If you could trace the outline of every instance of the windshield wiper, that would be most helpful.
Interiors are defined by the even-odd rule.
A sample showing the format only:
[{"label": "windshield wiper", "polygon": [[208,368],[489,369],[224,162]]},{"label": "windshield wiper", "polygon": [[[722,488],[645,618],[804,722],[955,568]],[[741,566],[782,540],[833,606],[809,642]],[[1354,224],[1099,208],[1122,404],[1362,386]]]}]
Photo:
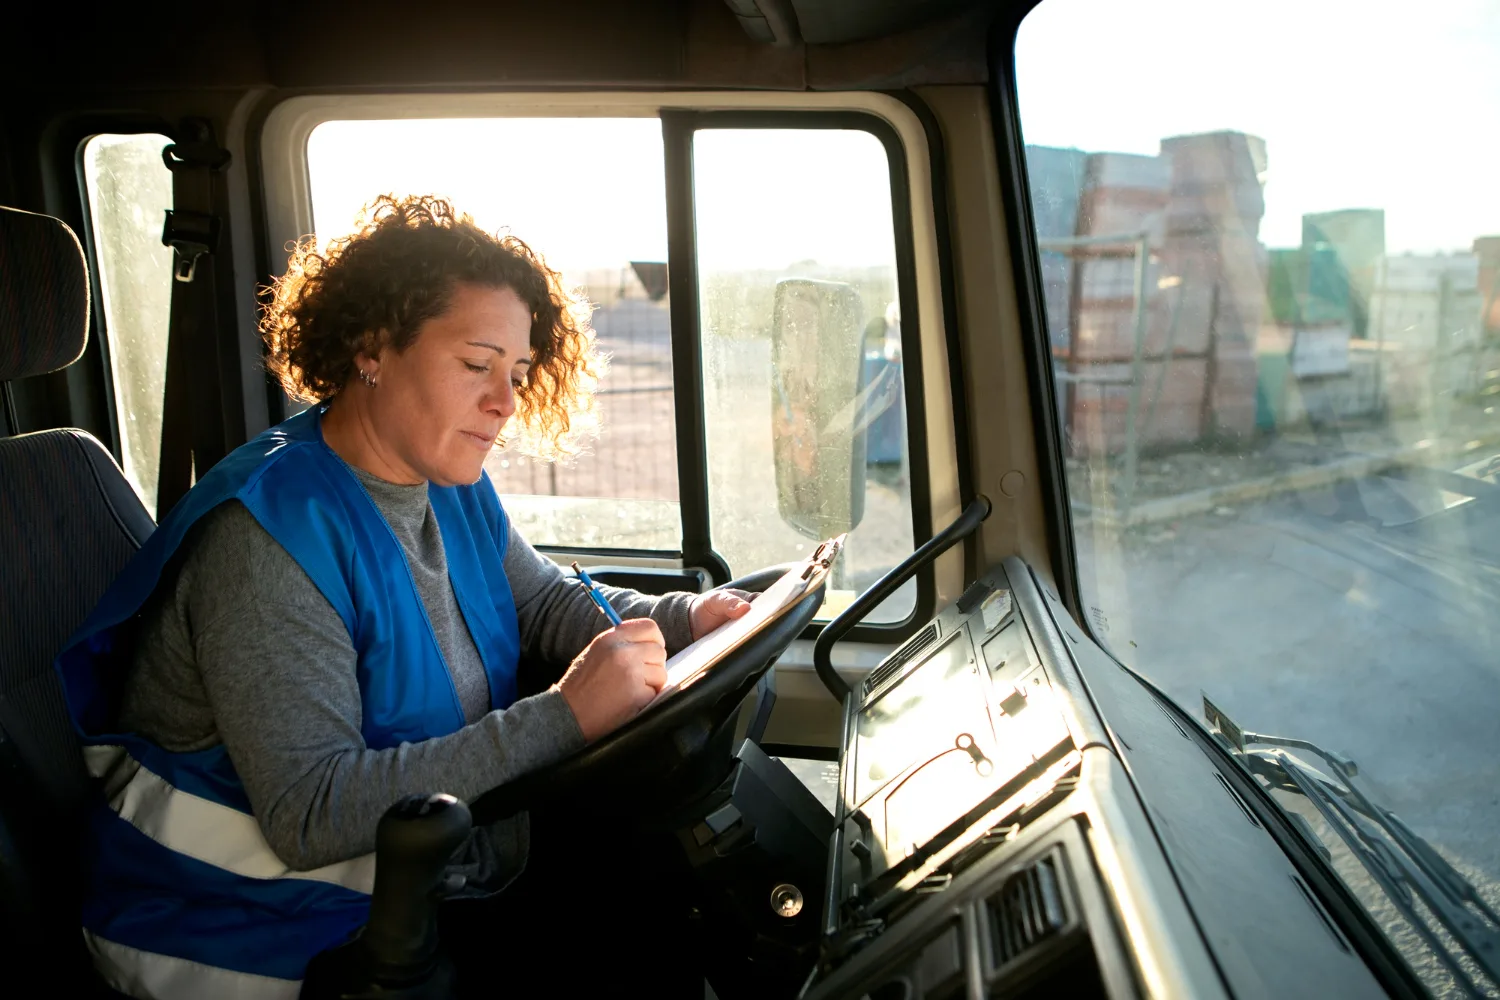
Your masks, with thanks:
[{"label": "windshield wiper", "polygon": [[[1480,996],[1486,988],[1459,964],[1459,953],[1444,942],[1414,906],[1414,897],[1424,905],[1462,952],[1492,983],[1500,984],[1500,917],[1483,899],[1473,885],[1392,812],[1375,805],[1352,779],[1359,773],[1354,760],[1306,741],[1244,731],[1204,696],[1204,710],[1215,736],[1254,773],[1282,790],[1298,792],[1313,805],[1459,985]],[[1313,753],[1326,764],[1332,778],[1307,765],[1291,751]],[[1297,827],[1309,835],[1312,829],[1301,816],[1288,812]],[[1274,749],[1253,749],[1257,745]]]}]

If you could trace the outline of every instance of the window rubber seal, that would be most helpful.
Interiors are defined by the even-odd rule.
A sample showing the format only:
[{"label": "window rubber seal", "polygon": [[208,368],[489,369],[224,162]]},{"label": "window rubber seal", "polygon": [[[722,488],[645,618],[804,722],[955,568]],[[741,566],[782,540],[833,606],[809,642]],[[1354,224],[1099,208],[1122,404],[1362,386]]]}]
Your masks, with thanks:
[{"label": "window rubber seal", "polygon": [[1019,24],[1040,0],[1029,0],[1003,12],[992,24],[988,42],[990,74],[989,99],[993,134],[1025,360],[1037,454],[1038,480],[1047,528],[1047,539],[1058,595],[1067,609],[1102,647],[1109,647],[1096,635],[1084,611],[1065,472],[1061,431],[1058,424],[1056,391],[1043,303],[1043,288],[1021,129],[1015,75],[1014,50]]}]

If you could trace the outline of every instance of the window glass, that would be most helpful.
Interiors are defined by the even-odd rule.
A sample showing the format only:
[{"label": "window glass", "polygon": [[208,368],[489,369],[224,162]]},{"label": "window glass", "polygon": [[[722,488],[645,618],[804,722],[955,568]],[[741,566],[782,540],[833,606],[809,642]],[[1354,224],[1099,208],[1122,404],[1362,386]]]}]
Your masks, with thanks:
[{"label": "window glass", "polygon": [[[695,132],[693,154],[711,538],[734,573],[805,557],[823,536],[851,531],[823,612],[830,616],[913,549],[913,537],[890,173],[885,147],[871,134],[853,130],[712,129]],[[871,621],[900,621],[914,609],[915,585],[909,584],[878,608]]]},{"label": "window glass", "polygon": [[[1500,8],[1460,1],[1412,7],[1399,16],[1350,0],[1274,0],[1254,5],[1204,4],[1195,0],[1046,0],[1023,21],[1014,57],[1083,595],[1096,635],[1193,712],[1206,695],[1246,730],[1312,741],[1355,758],[1366,786],[1496,904],[1500,890],[1500,803],[1488,762],[1500,755],[1500,206],[1494,175],[1500,152]],[[1393,914],[1355,862],[1338,867],[1374,911]],[[1468,992],[1429,958],[1414,962],[1435,989]]]},{"label": "window glass", "polygon": [[155,510],[172,278],[171,250],[160,242],[165,212],[172,207],[172,178],[160,155],[170,139],[160,134],[104,135],[89,138],[83,149],[84,180],[89,209],[100,298],[99,325],[107,341],[124,473],[148,509]]},{"label": "window glass", "polygon": [[599,434],[578,458],[557,464],[535,461],[512,449],[495,449],[485,465],[515,524],[533,544],[678,550],[681,542],[666,271],[665,184],[659,119],[514,118],[334,121],[317,126],[308,140],[308,162],[316,235],[321,245],[352,230],[361,207],[380,194],[442,194],[489,231],[505,228],[528,243],[594,304],[593,325],[611,367],[599,385]]}]

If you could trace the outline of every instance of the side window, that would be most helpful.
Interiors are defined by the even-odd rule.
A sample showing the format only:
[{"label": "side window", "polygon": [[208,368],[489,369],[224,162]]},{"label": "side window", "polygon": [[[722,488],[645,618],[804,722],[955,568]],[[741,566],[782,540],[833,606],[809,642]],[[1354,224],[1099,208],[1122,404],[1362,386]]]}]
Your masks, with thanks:
[{"label": "side window", "polygon": [[[693,169],[710,529],[715,549],[736,573],[803,557],[824,537],[849,530],[847,547],[823,613],[830,615],[913,549],[913,524],[890,167],[883,143],[866,131],[834,129],[709,128],[693,134]],[[878,609],[871,622],[899,622],[912,612],[916,587],[909,585]]]},{"label": "side window", "polygon": [[159,134],[105,134],[92,137],[83,145],[83,169],[99,295],[95,324],[104,339],[110,367],[123,470],[148,510],[155,510],[171,290],[171,250],[160,243],[164,214],[172,205],[172,178],[160,155],[171,139]]},{"label": "side window", "polygon": [[513,449],[495,449],[485,466],[517,526],[533,544],[675,551],[681,542],[666,255],[665,189],[660,121],[654,118],[588,119],[511,118],[325,122],[310,134],[307,151],[316,236],[321,245],[352,230],[361,207],[379,194],[443,194],[490,232],[504,227],[526,241],[595,305],[592,324],[611,366],[600,387],[598,435],[582,455],[561,464],[533,461]]}]

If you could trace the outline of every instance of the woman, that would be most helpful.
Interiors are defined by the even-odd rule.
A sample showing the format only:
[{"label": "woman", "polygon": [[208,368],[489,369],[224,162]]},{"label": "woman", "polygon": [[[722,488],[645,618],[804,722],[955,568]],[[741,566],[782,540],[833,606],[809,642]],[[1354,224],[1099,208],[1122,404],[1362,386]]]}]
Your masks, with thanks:
[{"label": "woman", "polygon": [[[85,934],[102,972],[115,988],[142,997],[295,996],[307,961],[360,926],[367,911],[376,823],[387,806],[410,793],[444,791],[466,799],[574,752],[633,717],[664,684],[667,654],[749,609],[737,595],[608,593],[627,622],[611,629],[582,589],[513,531],[481,464],[512,421],[541,454],[565,452],[600,367],[584,309],[566,296],[556,275],[519,239],[489,236],[439,198],[380,198],[359,230],[320,256],[309,243],[297,249],[263,316],[269,366],[290,395],[316,404],[229,455],[177,504],[58,661],[91,771],[104,780],[110,808],[97,819],[92,880],[84,911]],[[476,832],[458,861],[474,885],[503,887],[525,863],[529,830],[524,816]],[[546,691],[517,699],[519,659],[558,665]]]}]

